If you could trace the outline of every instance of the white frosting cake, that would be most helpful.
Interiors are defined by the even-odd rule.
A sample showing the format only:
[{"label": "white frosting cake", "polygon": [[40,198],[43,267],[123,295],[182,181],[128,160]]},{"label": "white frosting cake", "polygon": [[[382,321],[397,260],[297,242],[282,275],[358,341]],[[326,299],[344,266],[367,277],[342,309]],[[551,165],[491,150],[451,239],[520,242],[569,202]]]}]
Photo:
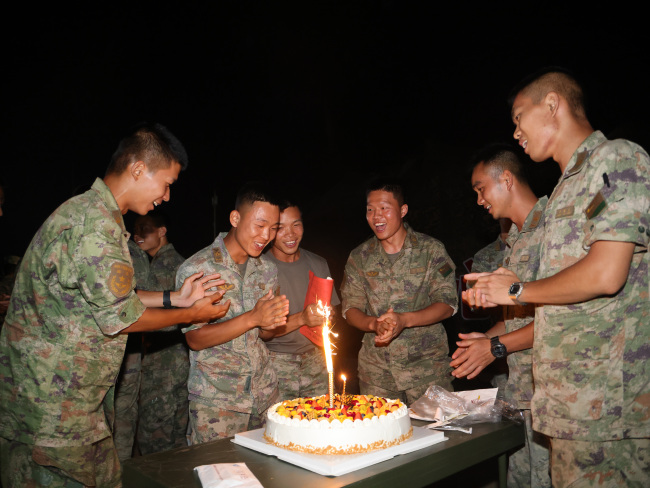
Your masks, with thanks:
[{"label": "white frosting cake", "polygon": [[[376,397],[368,396],[373,401],[385,402],[382,407],[374,408],[370,406],[361,410],[369,410],[370,413],[358,413],[359,406],[349,407],[356,410],[355,414],[348,413],[349,417],[341,413],[341,405],[338,401],[338,409],[324,409],[331,417],[317,419],[311,414],[304,418],[292,417],[287,413],[286,404],[292,402],[317,401],[317,399],[298,399],[273,405],[268,411],[264,436],[267,441],[277,446],[297,451],[321,454],[346,454],[364,452],[396,445],[411,437],[413,431],[406,406],[399,401],[382,399]],[[359,396],[354,396],[352,401],[358,401]],[[322,413],[323,409],[316,407]],[[351,417],[357,416],[356,421]],[[278,413],[279,408],[283,414]],[[372,412],[377,410],[378,414]]]}]

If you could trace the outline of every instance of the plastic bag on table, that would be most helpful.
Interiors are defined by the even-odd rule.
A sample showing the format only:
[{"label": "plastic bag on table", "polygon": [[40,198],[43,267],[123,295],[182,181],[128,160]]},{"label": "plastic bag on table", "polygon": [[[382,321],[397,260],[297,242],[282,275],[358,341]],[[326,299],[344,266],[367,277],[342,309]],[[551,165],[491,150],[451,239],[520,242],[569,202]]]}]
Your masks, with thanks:
[{"label": "plastic bag on table", "polygon": [[434,385],[429,387],[423,396],[411,405],[409,410],[411,417],[435,422],[431,427],[451,425],[460,427],[483,422],[498,422],[504,417],[517,421],[524,422],[520,411],[506,401],[496,399],[497,388],[456,392],[450,392],[439,386]]}]

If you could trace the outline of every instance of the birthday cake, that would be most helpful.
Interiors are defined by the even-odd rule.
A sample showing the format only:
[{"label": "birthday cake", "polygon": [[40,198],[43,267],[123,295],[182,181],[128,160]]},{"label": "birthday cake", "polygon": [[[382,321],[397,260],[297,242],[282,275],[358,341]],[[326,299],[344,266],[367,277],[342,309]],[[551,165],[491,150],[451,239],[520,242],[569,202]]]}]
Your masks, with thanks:
[{"label": "birthday cake", "polygon": [[348,454],[366,452],[396,445],[410,438],[413,432],[406,405],[398,400],[391,400],[370,395],[347,395],[344,402],[337,393],[331,408],[328,395],[310,398],[300,398],[277,403],[268,409],[264,438],[273,445],[300,452],[319,454]]}]

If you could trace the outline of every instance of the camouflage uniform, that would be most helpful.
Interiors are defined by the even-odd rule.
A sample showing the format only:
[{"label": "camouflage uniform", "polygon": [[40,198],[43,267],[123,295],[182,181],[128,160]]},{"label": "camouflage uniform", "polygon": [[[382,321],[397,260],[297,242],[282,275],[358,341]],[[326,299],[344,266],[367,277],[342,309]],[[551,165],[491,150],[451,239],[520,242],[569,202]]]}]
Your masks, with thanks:
[{"label": "camouflage uniform", "polygon": [[[151,333],[144,334],[144,347],[142,361],[142,376],[139,399],[139,417],[137,439],[139,450],[144,455],[187,445],[186,436],[189,418],[188,414],[189,404],[187,389],[187,383],[189,371],[189,356],[187,344],[178,326],[173,326]],[[174,248],[172,244],[168,243],[159,249],[151,261],[146,261],[148,275],[142,286],[136,265],[136,283],[138,288],[151,291],[176,290],[176,272],[185,260]]]},{"label": "camouflage uniform", "polygon": [[502,266],[503,260],[507,247],[507,243],[502,238],[500,234],[496,240],[474,254],[471,271],[472,273],[485,272],[491,272],[501,266]]},{"label": "camouflage uniform", "polygon": [[[471,268],[471,273],[486,272],[491,272],[502,266],[504,257],[508,249],[507,242],[499,235],[496,240],[478,251],[473,258]],[[492,362],[480,375],[490,382],[492,386],[498,388],[498,397],[502,399],[505,390],[508,378],[508,366],[505,358],[499,358]],[[503,319],[502,309],[485,309],[483,311],[489,323],[488,329]]]},{"label": "camouflage uniform", "polygon": [[[328,377],[323,349],[316,346],[297,329],[284,336],[274,338],[266,342],[271,360],[277,376],[280,400],[284,400],[302,397],[311,397],[328,393]],[[270,251],[265,255],[277,266],[281,293],[287,296],[290,306],[289,314],[293,315],[303,310],[309,282],[309,270],[322,279],[332,275],[325,259],[302,248],[299,259],[293,262],[278,261]],[[340,305],[340,299],[333,288],[331,300],[332,305]]]},{"label": "camouflage uniform", "polygon": [[[508,456],[508,486],[550,487],[548,439],[538,433],[533,433],[530,404],[533,395],[532,348],[508,354],[507,359],[509,375],[504,391],[504,399],[523,412],[526,428],[525,446]],[[539,263],[539,248],[544,235],[543,216],[548,198],[543,196],[536,204],[527,217],[520,232],[514,224],[507,237],[508,249],[505,254],[503,266],[515,272],[522,281],[531,281],[536,279]],[[535,309],[533,305],[504,307],[505,328],[508,333],[518,330],[534,321]]]},{"label": "camouflage uniform", "polygon": [[[197,351],[190,351],[190,371],[188,385],[190,404],[190,420],[193,442],[205,442],[209,440],[230,436],[257,425],[264,412],[278,397],[277,378],[268,357],[268,350],[259,336],[259,328],[255,327],[227,343]],[[231,319],[253,309],[258,300],[270,291],[278,288],[277,268],[264,257],[247,259],[245,275],[241,276],[238,265],[231,258],[223,241],[227,233],[221,233],[212,244],[186,260],[177,272],[177,286],[181,284],[185,278],[200,270],[207,274],[220,273],[226,284],[221,286],[227,290],[223,300],[231,299],[230,309],[222,321]],[[194,325],[182,330],[186,332],[195,329],[202,325]]]},{"label": "camouflage uniform", "polygon": [[[431,237],[414,231],[407,225],[407,234],[402,249],[393,263],[377,238],[373,237],[352,251],[345,268],[345,275],[342,290],[342,309],[344,317],[350,308],[356,308],[368,315],[378,317],[392,307],[396,313],[418,311],[434,303],[448,304],[456,312],[458,304],[454,265],[441,242]],[[406,401],[410,403],[421,396],[429,385],[436,384],[452,392],[448,343],[445,330],[441,322],[431,325],[406,329],[386,347],[375,347],[375,332],[365,332],[359,354],[359,379],[362,390],[369,387],[369,393],[388,391],[404,393],[408,391]]]},{"label": "camouflage uniform", "polygon": [[[541,245],[539,278],[552,276],[585,257],[593,242],[604,240],[636,243],[626,282],[618,293],[571,305],[537,307],[535,321],[534,373],[535,389],[532,404],[534,428],[552,438],[552,478],[571,482],[562,471],[562,462],[576,454],[579,443],[555,442],[555,438],[590,443],[591,461],[580,465],[585,472],[570,475],[595,480],[627,475],[630,480],[649,481],[650,389],[648,365],[650,357],[650,305],[648,294],[648,242],[650,238],[650,163],[647,153],[637,145],[623,140],[609,141],[598,130],[588,137],[575,152],[548,202],[545,220],[545,237]],[[611,441],[620,454],[612,461],[596,454],[603,451],[604,441]],[[628,460],[627,445],[636,441],[646,448],[636,450],[637,459]],[[637,468],[630,468],[637,461]]]},{"label": "camouflage uniform", "polygon": [[[124,461],[132,456],[138,422],[138,400],[141,383],[142,362],[141,362],[143,333],[130,333],[128,337],[124,357],[115,386],[115,421],[113,431],[114,442],[120,461]],[[148,256],[131,238],[128,242],[128,246],[133,265],[137,288],[140,288],[139,284],[146,276],[148,265]]]},{"label": "camouflage uniform", "polygon": [[[17,276],[6,320],[0,336],[0,436],[6,440],[2,442],[3,483],[10,484],[4,476],[27,468],[24,463],[48,459],[61,459],[54,463],[68,473],[64,459],[71,456],[97,460],[98,446],[109,437],[113,416],[113,387],[123,356],[127,336],[118,333],[139,319],[145,308],[134,292],[135,282],[127,245],[128,237],[119,208],[108,187],[98,178],[90,190],[65,202],[41,226],[27,250]],[[75,465],[75,473],[68,474],[81,483],[105,486],[119,483],[119,469],[104,471],[93,462],[84,470]],[[107,448],[102,463],[117,464],[115,449]],[[51,476],[66,477],[53,468]],[[25,453],[32,448],[33,461]],[[47,456],[38,455],[46,447]]]}]

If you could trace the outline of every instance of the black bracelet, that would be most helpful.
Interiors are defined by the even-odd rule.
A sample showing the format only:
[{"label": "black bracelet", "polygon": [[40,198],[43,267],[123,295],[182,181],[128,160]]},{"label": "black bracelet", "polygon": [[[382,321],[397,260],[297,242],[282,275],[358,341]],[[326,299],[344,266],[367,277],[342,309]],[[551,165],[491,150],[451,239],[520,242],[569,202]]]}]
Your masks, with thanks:
[{"label": "black bracelet", "polygon": [[166,290],[164,291],[163,292],[163,307],[166,309],[171,309],[172,307],[170,295],[171,291],[170,290]]}]

